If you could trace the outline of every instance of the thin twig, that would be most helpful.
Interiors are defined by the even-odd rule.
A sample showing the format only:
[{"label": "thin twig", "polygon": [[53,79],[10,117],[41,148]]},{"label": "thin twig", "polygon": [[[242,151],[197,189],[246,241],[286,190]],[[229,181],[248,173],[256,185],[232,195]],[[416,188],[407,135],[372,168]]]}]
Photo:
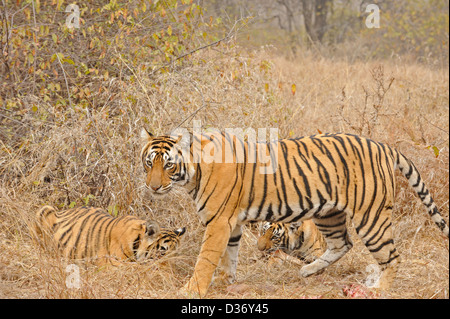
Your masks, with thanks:
[{"label": "thin twig", "polygon": [[200,47],[197,48],[193,50],[178,57],[171,61],[156,69],[151,72],[151,75],[155,75],[154,74],[162,69],[167,67],[171,65],[175,62],[181,59],[198,51],[215,45],[231,37],[229,34],[228,35],[218,40],[204,46]]},{"label": "thin twig", "polygon": [[227,35],[220,39],[208,44],[194,49],[176,58],[160,67],[152,71],[150,75],[154,75],[154,74],[162,69],[174,64],[177,61],[198,51],[205,49],[209,47],[214,46],[232,37],[235,32],[237,32],[237,30],[235,30],[237,23],[244,19],[238,19],[233,26],[227,34]]},{"label": "thin twig", "polygon": [[428,123],[436,128],[440,130],[448,135],[449,135],[449,132],[433,123],[430,121],[424,116],[421,117]]},{"label": "thin twig", "polygon": [[59,57],[59,54],[56,54],[56,56],[61,67],[63,72],[63,74],[65,81],[68,97],[69,103],[72,111],[73,113],[73,109],[71,101],[69,88],[67,79],[64,68],[61,61]]},{"label": "thin twig", "polygon": [[195,81],[193,81],[194,83],[191,82],[193,85],[195,89],[195,90],[199,92],[202,98],[202,106],[201,106],[196,110],[189,115],[176,126],[173,130],[177,129],[178,128],[188,120],[192,118],[202,109],[207,105],[205,102],[203,94],[198,88],[195,84]]},{"label": "thin twig", "polygon": [[37,48],[37,44],[36,42],[38,41],[37,30],[36,16],[35,7],[35,1],[33,0],[32,3],[33,14],[34,26],[35,42],[34,41],[35,54],[36,54],[33,58],[33,95],[35,94],[36,88],[36,68],[37,52],[38,52]]}]

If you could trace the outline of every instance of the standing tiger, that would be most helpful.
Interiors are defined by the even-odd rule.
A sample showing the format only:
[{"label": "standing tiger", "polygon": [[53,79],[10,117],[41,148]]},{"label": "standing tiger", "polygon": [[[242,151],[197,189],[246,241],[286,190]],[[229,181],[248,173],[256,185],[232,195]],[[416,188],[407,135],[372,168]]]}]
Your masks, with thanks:
[{"label": "standing tiger", "polygon": [[133,216],[113,217],[101,208],[80,207],[58,212],[51,206],[45,206],[36,213],[36,233],[43,239],[46,246],[55,244],[57,248],[62,250],[65,257],[72,259],[89,259],[98,265],[111,264],[116,265],[123,261],[140,261],[150,258],[163,256],[169,251],[175,249],[179,242],[179,237],[184,234],[185,228],[174,230],[160,229],[156,223],[139,219]]},{"label": "standing tiger", "polygon": [[182,291],[188,295],[195,294],[204,296],[207,292],[215,270],[220,263],[223,269],[220,277],[231,283],[235,278],[239,243],[242,235],[242,225],[250,221],[264,221],[289,223],[312,219],[325,238],[327,249],[321,257],[301,268],[300,274],[305,277],[316,273],[340,259],[353,246],[346,228],[346,215],[350,216],[360,237],[382,269],[378,287],[388,288],[396,274],[399,255],[394,245],[391,226],[395,189],[394,169],[399,169],[419,196],[432,219],[448,238],[449,230],[414,164],[398,151],[386,145],[359,136],[347,134],[323,134],[293,139],[285,139],[264,143],[245,140],[226,131],[209,134],[189,134],[190,142],[181,137],[154,136],[143,128],[141,135],[143,142],[141,157],[146,173],[145,183],[153,195],[158,196],[168,193],[175,185],[184,186],[195,201],[199,217],[206,227],[200,253],[196,263],[193,275]]},{"label": "standing tiger", "polygon": [[322,235],[312,220],[304,220],[300,225],[296,224],[275,223],[265,222],[262,227],[261,235],[258,239],[257,244],[259,250],[266,252],[273,252],[279,249],[298,259],[308,262],[312,262],[323,254],[326,248],[326,244]]}]

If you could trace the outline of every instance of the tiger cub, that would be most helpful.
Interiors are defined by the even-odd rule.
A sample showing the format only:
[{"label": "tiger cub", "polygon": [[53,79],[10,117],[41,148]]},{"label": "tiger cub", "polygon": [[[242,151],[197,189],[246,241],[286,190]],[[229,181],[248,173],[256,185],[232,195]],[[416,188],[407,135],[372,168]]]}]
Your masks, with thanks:
[{"label": "tiger cub", "polygon": [[147,252],[148,250],[148,255],[156,258],[160,258],[164,256],[171,251],[175,251],[179,244],[181,236],[185,233],[185,227],[174,230],[166,229],[164,228],[160,229],[160,233],[158,234],[158,238],[148,247]]},{"label": "tiger cub", "polygon": [[287,224],[279,222],[277,223],[264,222],[262,229],[261,235],[258,239],[257,245],[259,250],[267,252],[273,252],[278,250],[278,249],[305,262],[311,262],[320,257],[326,251],[326,243],[322,235],[312,220],[305,220],[300,225],[297,223]]},{"label": "tiger cub", "polygon": [[83,207],[70,209],[58,212],[52,206],[45,206],[36,213],[36,234],[43,239],[45,246],[56,245],[57,249],[61,250],[64,256],[71,259],[86,259],[91,260],[97,265],[113,264],[118,265],[122,261],[141,261],[154,257],[158,258],[175,249],[179,242],[179,237],[185,233],[185,228],[181,228],[174,231],[160,229],[157,223],[144,221],[133,216],[113,217],[104,210],[100,208]]}]

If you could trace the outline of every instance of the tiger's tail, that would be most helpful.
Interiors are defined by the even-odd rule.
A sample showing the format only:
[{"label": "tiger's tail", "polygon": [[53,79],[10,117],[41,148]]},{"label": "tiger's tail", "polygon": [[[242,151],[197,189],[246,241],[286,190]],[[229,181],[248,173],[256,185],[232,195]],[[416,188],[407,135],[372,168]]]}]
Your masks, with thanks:
[{"label": "tiger's tail", "polygon": [[417,169],[411,161],[398,151],[397,150],[397,155],[396,166],[404,176],[408,179],[409,183],[414,190],[418,195],[422,202],[426,207],[429,214],[432,219],[438,227],[448,238],[449,236],[449,228],[445,221],[439,212],[437,207],[432,198],[428,189],[422,179]]}]

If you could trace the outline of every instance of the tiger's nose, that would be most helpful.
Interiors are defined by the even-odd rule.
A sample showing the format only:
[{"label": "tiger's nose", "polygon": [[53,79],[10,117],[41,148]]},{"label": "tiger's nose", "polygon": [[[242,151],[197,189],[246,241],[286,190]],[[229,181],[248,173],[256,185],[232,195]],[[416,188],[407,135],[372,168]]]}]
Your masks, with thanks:
[{"label": "tiger's nose", "polygon": [[150,186],[153,191],[156,191],[161,188],[161,185],[157,185],[157,186],[152,185]]}]

